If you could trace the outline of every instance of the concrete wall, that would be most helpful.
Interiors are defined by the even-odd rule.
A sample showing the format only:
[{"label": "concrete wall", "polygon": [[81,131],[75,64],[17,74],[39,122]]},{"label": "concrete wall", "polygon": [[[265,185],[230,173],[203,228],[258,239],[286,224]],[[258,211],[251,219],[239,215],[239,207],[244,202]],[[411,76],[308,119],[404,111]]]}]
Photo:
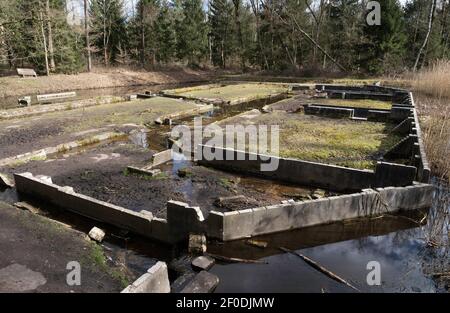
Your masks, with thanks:
[{"label": "concrete wall", "polygon": [[[167,243],[175,243],[187,239],[190,232],[199,233],[205,232],[207,224],[199,207],[191,207],[184,203],[170,201],[167,205],[167,220],[164,219],[154,218],[151,212],[137,212],[105,202],[74,192],[71,187],[63,187],[47,182],[35,177],[30,173],[14,174],[17,191],[22,194],[28,195],[83,216],[122,228],[152,239]],[[211,220],[214,222],[214,213]]]},{"label": "concrete wall", "polygon": [[[274,171],[261,171],[261,165],[269,162],[262,160],[263,155],[261,155],[216,147],[214,151],[219,160],[199,160],[198,163],[206,166],[233,171],[285,182],[309,186],[313,186],[330,190],[339,191],[358,191],[365,188],[387,186],[403,186],[410,185],[414,179],[415,168],[390,163],[382,162],[377,163],[375,171],[355,169],[320,163],[271,156],[270,159],[278,161],[278,168]],[[212,146],[200,145],[198,149],[211,149]],[[387,172],[396,170],[392,174]],[[234,156],[230,160],[229,156]]]},{"label": "concrete wall", "polygon": [[207,234],[225,241],[240,239],[260,235],[323,224],[350,219],[379,215],[387,212],[391,213],[396,211],[417,209],[431,207],[433,192],[432,185],[420,184],[407,187],[393,187],[365,190],[359,193],[308,201],[270,206],[224,213],[223,215],[221,233]]},{"label": "concrete wall", "polygon": [[134,282],[123,290],[122,293],[170,293],[171,289],[168,275],[168,271],[166,263],[162,262],[157,262],[154,266],[149,269],[147,273],[146,273],[140,277]]},{"label": "concrete wall", "polygon": [[50,203],[56,206],[90,218],[96,220],[110,224],[136,233],[144,236],[163,241],[167,241],[168,233],[168,228],[164,220],[154,219],[150,212],[146,212],[145,214],[136,212],[108,203],[74,192],[70,188],[58,186],[41,180],[35,177],[30,173],[14,174],[17,192],[28,195]]}]

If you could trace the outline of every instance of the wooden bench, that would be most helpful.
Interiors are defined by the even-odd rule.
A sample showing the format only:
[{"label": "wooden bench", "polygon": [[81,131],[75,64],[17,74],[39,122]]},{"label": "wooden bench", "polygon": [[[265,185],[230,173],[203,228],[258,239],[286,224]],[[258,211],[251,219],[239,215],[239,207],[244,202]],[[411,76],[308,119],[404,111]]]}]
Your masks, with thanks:
[{"label": "wooden bench", "polygon": [[17,69],[17,74],[22,77],[37,77],[37,74],[34,69],[18,68]]},{"label": "wooden bench", "polygon": [[47,94],[41,95],[37,95],[37,98],[38,102],[43,103],[48,103],[53,101],[62,100],[64,99],[76,97],[76,92],[66,92],[64,93]]}]

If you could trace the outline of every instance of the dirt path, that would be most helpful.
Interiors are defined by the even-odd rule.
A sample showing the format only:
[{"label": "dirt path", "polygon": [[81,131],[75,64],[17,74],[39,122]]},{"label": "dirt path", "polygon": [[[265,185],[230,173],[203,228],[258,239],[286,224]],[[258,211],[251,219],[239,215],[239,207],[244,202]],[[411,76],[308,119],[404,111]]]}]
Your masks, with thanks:
[{"label": "dirt path", "polygon": [[208,72],[185,69],[179,69],[171,71],[157,71],[153,72],[141,71],[134,71],[126,69],[111,70],[88,73],[83,73],[75,75],[68,75],[58,74],[47,77],[43,76],[36,78],[20,78],[16,76],[8,77],[0,77],[0,99],[9,96],[17,96],[41,93],[61,92],[71,90],[119,87],[142,85],[164,84],[199,81],[210,79],[213,74]]},{"label": "dirt path", "polygon": [[[4,203],[0,202],[0,251],[9,253],[0,253],[0,292],[36,292],[40,293],[53,292],[118,292],[122,289],[120,281],[112,277],[106,265],[102,263],[103,257],[102,248],[83,238],[83,234],[48,219],[28,212],[22,211]],[[68,263],[73,261],[79,262],[81,266],[81,286],[69,286],[66,282],[66,276],[70,271],[66,269]]]}]

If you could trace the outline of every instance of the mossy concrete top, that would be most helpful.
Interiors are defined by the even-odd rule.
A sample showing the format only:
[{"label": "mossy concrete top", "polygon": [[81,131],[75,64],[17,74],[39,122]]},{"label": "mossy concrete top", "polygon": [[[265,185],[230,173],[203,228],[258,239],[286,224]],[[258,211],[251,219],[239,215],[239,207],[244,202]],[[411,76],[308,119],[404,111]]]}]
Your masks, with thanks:
[{"label": "mossy concrete top", "polygon": [[271,96],[283,93],[287,93],[289,89],[288,85],[261,83],[246,83],[242,84],[220,85],[207,85],[190,88],[183,88],[165,91],[167,94],[176,95],[187,98],[194,99],[215,101],[220,100],[224,102],[233,102],[242,100],[242,102],[247,101],[265,98]]},{"label": "mossy concrete top", "polygon": [[377,109],[390,110],[392,106],[392,102],[384,101],[365,99],[360,100],[338,99],[313,99],[306,102],[313,104],[320,104],[330,106],[341,106],[358,108],[371,109]]},{"label": "mossy concrete top", "polygon": [[276,111],[268,114],[255,115],[251,118],[239,118],[227,120],[227,125],[270,125],[278,125],[280,130],[279,152],[281,157],[291,158],[362,169],[374,169],[376,162],[384,153],[401,140],[400,136],[390,133],[395,125],[387,123],[360,121],[337,119],[308,115],[301,113],[288,113],[280,111]]}]

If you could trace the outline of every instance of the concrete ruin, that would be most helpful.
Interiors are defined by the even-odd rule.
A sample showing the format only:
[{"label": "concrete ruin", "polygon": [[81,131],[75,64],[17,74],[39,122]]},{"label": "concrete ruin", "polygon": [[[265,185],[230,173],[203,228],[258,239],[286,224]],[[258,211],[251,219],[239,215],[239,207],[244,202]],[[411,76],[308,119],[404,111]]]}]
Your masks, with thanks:
[{"label": "concrete ruin", "polygon": [[[305,114],[323,115],[341,118],[357,119],[362,123],[373,120],[392,121],[399,125],[393,130],[405,137],[400,142],[384,155],[384,160],[377,163],[375,170],[363,170],[295,159],[268,157],[278,159],[279,167],[275,172],[259,172],[261,163],[269,161],[262,155],[255,155],[245,152],[201,145],[199,149],[214,149],[222,154],[231,153],[235,155],[234,161],[226,160],[198,161],[202,165],[288,183],[321,188],[340,192],[343,194],[314,200],[298,201],[229,212],[212,211],[205,217],[199,207],[176,201],[167,202],[167,218],[157,218],[150,212],[137,212],[80,194],[69,188],[44,181],[28,173],[14,174],[16,188],[19,193],[34,197],[75,213],[128,230],[154,240],[172,244],[188,240],[190,234],[205,234],[209,237],[224,241],[228,241],[351,219],[369,217],[389,213],[426,208],[430,207],[433,195],[433,187],[429,184],[430,170],[423,145],[419,123],[412,93],[405,90],[375,86],[355,87],[324,85],[316,85],[317,90],[327,92],[332,98],[339,94],[341,98],[362,99],[388,99],[393,102],[391,110],[376,110],[360,108],[316,105],[305,105]],[[152,165],[157,166],[171,159],[170,150],[155,155]],[[408,160],[407,164],[400,164],[389,161],[396,159]]]}]

